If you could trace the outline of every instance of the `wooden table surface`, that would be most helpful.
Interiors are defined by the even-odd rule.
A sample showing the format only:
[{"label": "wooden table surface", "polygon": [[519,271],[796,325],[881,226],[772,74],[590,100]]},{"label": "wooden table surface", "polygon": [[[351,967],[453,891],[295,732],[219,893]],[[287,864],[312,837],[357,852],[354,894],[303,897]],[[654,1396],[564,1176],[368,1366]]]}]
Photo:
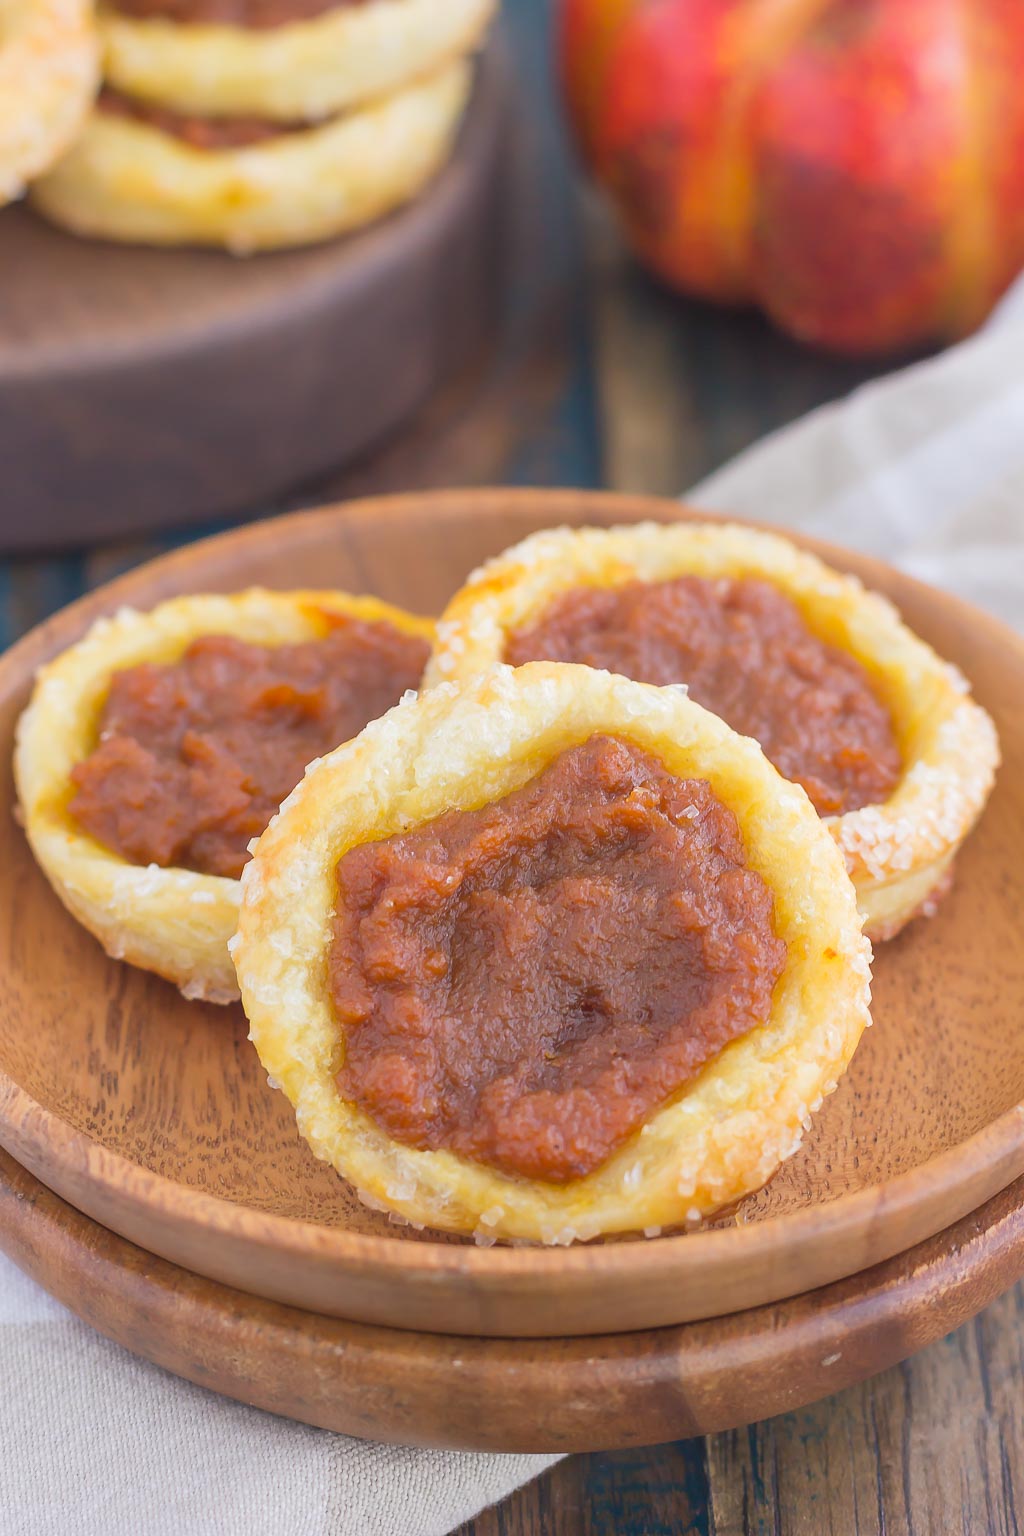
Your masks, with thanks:
[{"label": "wooden table surface", "polygon": [[[452,483],[570,484],[675,494],[766,432],[872,377],[875,367],[817,356],[780,337],[755,315],[719,312],[669,296],[633,269],[594,200],[574,197],[569,160],[550,86],[546,0],[506,0],[506,29],[519,66],[530,136],[524,171],[533,179],[538,211],[530,251],[514,257],[517,274],[496,361],[436,403],[402,438],[368,463],[352,467],[288,504],[309,504],[363,491]],[[573,1457],[464,1529],[464,1536],[673,1536],[679,1533],[898,1536],[902,1533],[1015,1533],[1024,1514],[1024,1287],[1018,1287],[968,1326],[883,1376],[809,1409],[727,1434],[645,1450]],[[170,535],[162,542],[83,550],[56,557],[0,561],[0,643],[4,644],[76,594],[179,540]]]}]

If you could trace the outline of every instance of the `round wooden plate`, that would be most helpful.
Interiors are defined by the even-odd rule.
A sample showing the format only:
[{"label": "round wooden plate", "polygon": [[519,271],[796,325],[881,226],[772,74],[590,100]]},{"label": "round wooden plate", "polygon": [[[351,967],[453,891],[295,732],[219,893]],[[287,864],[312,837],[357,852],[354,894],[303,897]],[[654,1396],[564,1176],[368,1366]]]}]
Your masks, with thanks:
[{"label": "round wooden plate", "polygon": [[873,1375],[957,1328],[1013,1284],[1024,1269],[1024,1180],[1019,1180],[970,1216],[905,1254],[829,1287],[773,1305],[675,1328],[575,1339],[487,1339],[424,1334],[346,1322],[253,1298],[177,1268],[118,1238],[61,1201],[9,1157],[0,1152],[0,1248],[84,1320],[123,1346],[194,1382],[269,1411],[362,1438],[469,1450],[559,1452],[620,1448],[726,1430],[806,1405]]},{"label": "round wooden plate", "polygon": [[451,162],[417,201],[366,231],[316,247],[240,260],[218,251],[146,249],[77,239],[45,223],[24,206],[0,213],[0,292],[19,297],[0,306],[0,546],[7,551],[122,537],[252,507],[339,466],[381,441],[454,374],[475,362],[491,344],[498,285],[495,243],[499,201],[508,189],[503,156],[511,102],[510,66],[501,48],[493,44],[481,60],[474,94]]},{"label": "round wooden plate", "polygon": [[[961,857],[955,889],[934,920],[918,922],[877,956],[873,1028],[799,1154],[730,1221],[694,1234],[548,1250],[487,1248],[394,1226],[365,1207],[299,1140],[285,1098],[269,1089],[249,1044],[242,1012],[188,1004],[162,982],[109,961],[53,897],[10,818],[0,828],[0,1143],[49,1187],[110,1229],[185,1268],[265,1297],[364,1322],[461,1334],[554,1336],[638,1329],[724,1314],[822,1286],[901,1252],[967,1214],[1024,1171],[1024,953],[1018,933],[1024,893],[1024,642],[987,617],[873,562],[826,548],[825,555],[892,595],[912,625],[963,668],[999,724],[1006,761],[992,803]],[[128,602],[145,607],[177,591],[334,583],[435,612],[470,567],[528,531],[555,523],[680,516],[671,503],[568,492],[473,491],[358,503],[258,525],[184,550],[130,574],[38,628],[0,662],[0,739],[8,800],[10,741],[36,666],[77,637],[96,615]]]}]

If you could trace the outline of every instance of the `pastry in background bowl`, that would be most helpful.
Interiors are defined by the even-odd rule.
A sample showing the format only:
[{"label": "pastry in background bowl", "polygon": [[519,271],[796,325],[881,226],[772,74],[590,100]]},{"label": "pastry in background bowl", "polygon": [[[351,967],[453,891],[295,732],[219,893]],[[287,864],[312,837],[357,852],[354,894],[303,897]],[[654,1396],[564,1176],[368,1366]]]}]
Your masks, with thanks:
[{"label": "pastry in background bowl", "polygon": [[478,47],[494,12],[494,0],[284,0],[111,0],[100,7],[98,19],[107,83],[136,100],[194,116],[212,118],[254,117],[281,122],[319,121],[404,89]]},{"label": "pastry in background bowl", "polygon": [[226,945],[236,926],[240,877],[250,847],[312,757],[334,748],[419,684],[433,625],[382,602],[331,591],[275,592],[253,589],[239,594],[177,597],[143,614],[129,609],[97,621],[81,640],[42,668],[17,731],[15,774],[20,811],[32,850],[61,900],[113,956],[168,978],[188,996],[223,1003],[238,997],[235,976]]},{"label": "pastry in background bowl", "polygon": [[0,0],[0,205],[20,196],[29,182],[49,168],[69,146],[86,117],[98,85],[98,49],[91,3],[86,0]]},{"label": "pastry in background bowl", "polygon": [[872,940],[887,940],[919,912],[929,910],[951,882],[954,856],[983,809],[999,757],[992,720],[970,697],[965,679],[908,629],[890,603],[783,538],[737,525],[687,522],[544,531],[489,561],[453,597],[441,619],[425,684],[469,677],[501,660],[516,664],[538,659],[583,663],[658,684],[687,684],[695,700],[718,713],[738,731],[756,737],[783,775],[803,785],[844,854]]},{"label": "pastry in background bowl", "polygon": [[158,245],[210,245],[241,254],[318,242],[369,224],[417,196],[450,156],[471,88],[472,65],[458,59],[389,95],[320,121],[282,121],[258,116],[206,117],[148,103],[107,88],[71,151],[31,189],[33,204],[51,221],[81,236]]},{"label": "pastry in background bowl", "polygon": [[695,1222],[761,1186],[796,1148],[813,1114],[839,1081],[868,1022],[870,950],[839,850],[801,788],[784,780],[753,743],[673,688],[656,688],[584,667],[539,662],[517,670],[501,666],[407,700],[310,768],[264,834],[243,873],[238,935],[231,945],[252,1039],[271,1080],[292,1102],[302,1136],[371,1204],[415,1224],[494,1239],[558,1243]]}]

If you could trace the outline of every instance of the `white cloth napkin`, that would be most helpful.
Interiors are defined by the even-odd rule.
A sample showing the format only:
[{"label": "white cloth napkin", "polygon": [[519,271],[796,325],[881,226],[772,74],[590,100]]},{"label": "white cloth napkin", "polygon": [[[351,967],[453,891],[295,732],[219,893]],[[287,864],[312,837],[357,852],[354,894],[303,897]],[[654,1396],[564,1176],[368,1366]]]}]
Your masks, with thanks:
[{"label": "white cloth napkin", "polygon": [[759,442],[694,488],[688,498],[702,507],[788,527],[884,558],[923,580],[945,587],[1019,625],[1024,617],[1024,277],[1003,300],[982,331],[938,356],[871,383]]},{"label": "white cloth napkin", "polygon": [[[536,1475],[558,1457],[434,1453],[366,1444],[271,1417],[183,1383],[95,1335],[0,1257],[0,1536],[441,1536]],[[886,557],[1019,623],[1024,605],[1024,281],[979,335],[938,357],[869,386],[757,445],[689,494],[698,505],[817,534]]]}]

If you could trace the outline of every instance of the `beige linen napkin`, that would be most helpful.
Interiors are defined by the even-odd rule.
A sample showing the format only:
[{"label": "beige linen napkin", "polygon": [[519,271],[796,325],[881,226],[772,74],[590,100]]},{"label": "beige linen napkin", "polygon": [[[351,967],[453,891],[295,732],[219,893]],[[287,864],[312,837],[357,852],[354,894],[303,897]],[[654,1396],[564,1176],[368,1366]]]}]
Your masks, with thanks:
[{"label": "beige linen napkin", "polygon": [[[438,1536],[447,1532],[552,1464],[556,1456],[498,1456],[423,1452],[366,1444],[280,1420],[211,1395],[134,1358],[90,1331],[0,1258],[0,1536]],[[938,357],[874,384],[756,446],[690,493],[701,506],[798,529],[874,552],[1019,622],[1024,608],[1024,282],[981,334]]]},{"label": "beige linen napkin", "polygon": [[193,1386],[130,1354],[98,1335],[44,1293],[0,1255],[0,1533],[4,1536],[441,1536],[543,1471],[557,1456],[503,1456],[422,1451],[365,1443],[274,1417]]}]

